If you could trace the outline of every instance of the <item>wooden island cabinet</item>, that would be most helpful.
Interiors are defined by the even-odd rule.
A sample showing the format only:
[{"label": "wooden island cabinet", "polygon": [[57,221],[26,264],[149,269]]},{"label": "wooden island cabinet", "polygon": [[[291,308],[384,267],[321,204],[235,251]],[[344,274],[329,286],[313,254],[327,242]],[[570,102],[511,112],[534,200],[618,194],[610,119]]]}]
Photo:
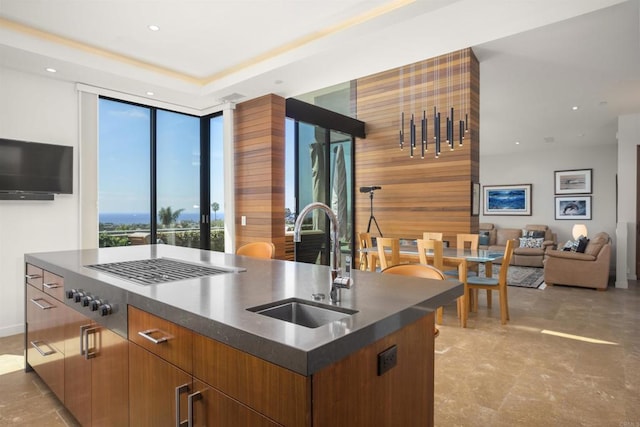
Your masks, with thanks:
[{"label": "wooden island cabinet", "polygon": [[[355,286],[343,293],[341,302],[311,301],[312,290],[331,276],[327,266],[277,260],[266,260],[168,245],[137,245],[129,247],[63,251],[25,255],[25,342],[27,369],[32,367],[83,426],[275,426],[310,427],[369,426],[434,426],[434,309],[462,295],[463,285],[457,282],[378,274],[356,270],[351,272]],[[156,273],[164,257],[201,276],[144,285],[132,281],[128,268],[133,264],[142,265],[140,273]],[[122,269],[126,262],[125,278],[102,271],[109,266]],[[315,313],[317,325],[296,317],[308,312]],[[220,269],[215,274],[209,271],[212,266]],[[281,317],[283,308],[293,310]]]},{"label": "wooden island cabinet", "polygon": [[[176,425],[178,419],[197,425],[244,426],[268,426],[273,425],[296,426],[397,425],[433,425],[433,313],[310,376],[304,376],[251,355],[130,306],[129,319],[130,425]],[[378,354],[395,346],[397,350],[397,366],[382,374],[378,375]]]},{"label": "wooden island cabinet", "polygon": [[128,375],[127,340],[98,324],[64,304],[64,278],[27,263],[26,270],[26,355],[27,369],[33,368],[82,426],[119,426],[128,424]]}]

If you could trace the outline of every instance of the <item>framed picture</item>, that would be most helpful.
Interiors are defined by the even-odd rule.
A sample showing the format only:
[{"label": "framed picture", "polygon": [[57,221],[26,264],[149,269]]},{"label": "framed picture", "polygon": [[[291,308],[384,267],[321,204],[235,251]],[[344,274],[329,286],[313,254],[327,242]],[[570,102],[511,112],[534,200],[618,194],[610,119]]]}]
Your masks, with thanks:
[{"label": "framed picture", "polygon": [[591,220],[591,196],[569,196],[565,197],[555,197],[555,220],[576,220],[580,219]]},{"label": "framed picture", "polygon": [[474,216],[479,216],[480,212],[480,184],[478,183],[472,183],[471,193],[472,197],[471,202],[471,215]]},{"label": "framed picture", "polygon": [[532,184],[521,184],[518,185],[484,186],[484,206],[483,215],[532,215],[531,202],[531,196]]},{"label": "framed picture", "polygon": [[588,194],[592,193],[592,169],[581,169],[579,170],[573,170],[555,171],[555,195],[566,194]]}]

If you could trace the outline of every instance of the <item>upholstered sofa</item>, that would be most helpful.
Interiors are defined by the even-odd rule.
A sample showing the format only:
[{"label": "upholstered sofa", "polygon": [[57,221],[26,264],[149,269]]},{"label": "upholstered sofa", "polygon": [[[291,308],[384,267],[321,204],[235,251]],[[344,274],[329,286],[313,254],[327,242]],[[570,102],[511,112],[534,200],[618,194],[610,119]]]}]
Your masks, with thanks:
[{"label": "upholstered sofa", "polygon": [[584,253],[560,250],[548,250],[544,266],[544,280],[547,285],[554,285],[558,284],[576,286],[606,290],[608,285],[611,253],[611,242],[610,237],[607,233],[601,232],[592,237],[587,244]]},{"label": "upholstered sofa", "polygon": [[547,225],[528,224],[523,228],[498,228],[492,223],[481,223],[479,226],[480,242],[479,248],[500,251],[504,251],[508,240],[515,240],[520,243],[524,233],[537,232],[537,235],[543,236],[539,247],[523,247],[517,246],[514,250],[510,265],[538,267],[542,267],[546,252],[551,249],[555,249],[557,242],[555,233],[552,232]]}]

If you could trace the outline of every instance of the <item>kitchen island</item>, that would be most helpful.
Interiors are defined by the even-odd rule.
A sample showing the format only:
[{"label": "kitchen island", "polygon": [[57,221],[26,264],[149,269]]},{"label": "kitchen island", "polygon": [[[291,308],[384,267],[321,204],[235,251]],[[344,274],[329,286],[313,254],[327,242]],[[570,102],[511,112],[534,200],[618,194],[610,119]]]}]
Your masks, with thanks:
[{"label": "kitchen island", "polygon": [[[65,328],[72,332],[50,339],[64,359],[72,357],[72,352],[65,349],[70,342],[81,342],[80,354],[93,353],[94,365],[100,358],[99,346],[106,339],[87,331],[102,330],[118,337],[129,345],[113,353],[127,353],[128,364],[106,375],[126,375],[128,379],[129,421],[138,424],[145,415],[134,407],[146,405],[151,396],[136,404],[145,389],[140,387],[154,373],[145,373],[153,360],[170,372],[177,370],[185,374],[178,382],[190,383],[187,389],[171,391],[168,402],[176,416],[168,422],[193,416],[196,424],[206,424],[196,410],[203,402],[203,395],[189,390],[213,389],[226,404],[216,404],[219,411],[239,416],[225,420],[230,424],[254,424],[256,413],[268,423],[287,425],[338,425],[373,420],[373,424],[433,425],[433,310],[462,295],[462,285],[456,282],[419,279],[357,271],[352,272],[353,288],[342,292],[342,301],[333,305],[326,300],[318,302],[338,317],[316,327],[309,327],[261,314],[261,309],[292,301],[308,305],[316,304],[311,297],[314,290],[326,283],[326,294],[329,288],[329,267],[275,260],[264,260],[166,245],[146,245],[92,250],[55,252],[25,255],[28,276],[37,276],[38,269],[59,278],[63,285],[56,295],[48,290],[44,279],[39,288],[48,298],[51,294],[67,308],[81,314],[94,325],[77,336],[77,324]],[[162,259],[218,269],[218,274],[146,285],[88,266]],[[57,395],[65,403],[75,393],[68,386]],[[27,300],[27,336],[32,327]],[[31,355],[42,356],[40,349],[37,353],[27,351],[27,362],[32,365]],[[37,363],[36,372],[47,372],[46,363]],[[37,279],[27,279],[28,287],[38,287]],[[167,350],[175,346],[176,359]],[[232,405],[249,408],[244,413]],[[25,344],[29,350],[32,340],[28,338]]]}]

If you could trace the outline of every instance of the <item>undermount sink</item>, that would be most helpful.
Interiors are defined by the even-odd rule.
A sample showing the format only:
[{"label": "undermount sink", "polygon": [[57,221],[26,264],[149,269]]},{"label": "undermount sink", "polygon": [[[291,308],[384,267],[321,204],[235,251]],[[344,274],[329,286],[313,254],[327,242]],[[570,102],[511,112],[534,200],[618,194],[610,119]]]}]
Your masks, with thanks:
[{"label": "undermount sink", "polygon": [[310,328],[316,328],[328,323],[345,318],[358,312],[357,311],[340,307],[329,306],[295,298],[283,300],[268,304],[250,308],[247,310],[263,315]]}]

